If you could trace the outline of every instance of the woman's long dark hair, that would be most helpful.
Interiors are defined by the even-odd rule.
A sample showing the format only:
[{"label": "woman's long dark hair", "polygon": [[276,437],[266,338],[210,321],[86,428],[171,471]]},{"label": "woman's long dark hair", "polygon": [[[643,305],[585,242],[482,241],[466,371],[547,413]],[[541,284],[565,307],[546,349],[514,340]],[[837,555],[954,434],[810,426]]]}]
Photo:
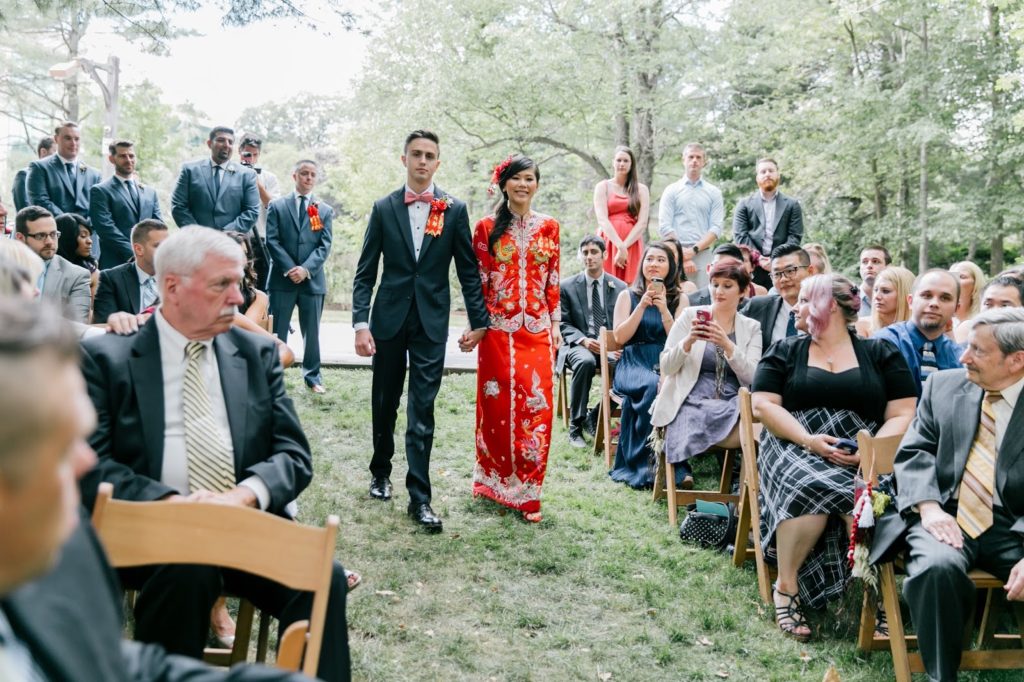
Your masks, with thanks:
[{"label": "woman's long dark hair", "polygon": [[508,229],[512,222],[513,216],[508,204],[508,197],[505,191],[505,186],[508,180],[515,175],[525,170],[533,170],[539,185],[540,179],[540,173],[539,166],[531,158],[521,155],[516,155],[511,158],[509,163],[500,174],[497,183],[502,195],[495,207],[495,222],[488,239],[489,250],[493,253],[496,245],[500,238]]},{"label": "woman's long dark hair", "polygon": [[628,211],[633,217],[638,217],[640,212],[641,202],[638,177],[635,156],[631,149],[626,146],[619,146],[615,148],[614,156],[621,152],[628,154],[631,164],[627,176],[625,188],[627,194],[629,198]]},{"label": "woman's long dark hair", "polygon": [[78,245],[78,237],[80,228],[86,228],[94,235],[94,230],[82,216],[72,213],[65,213],[55,219],[60,236],[57,245],[57,254],[75,265],[85,268],[91,272],[97,269],[98,264],[93,256],[83,257],[77,253]]},{"label": "woman's long dark hair", "polygon": [[669,311],[674,315],[679,302],[680,292],[679,287],[671,284],[678,281],[676,257],[674,253],[674,248],[664,241],[656,241],[648,243],[641,256],[641,264],[636,277],[629,290],[638,297],[642,297],[646,291],[648,284],[643,272],[643,262],[650,250],[655,249],[663,251],[667,256],[669,264],[669,270],[665,278],[666,301]]},{"label": "woman's long dark hair", "polygon": [[[676,252],[676,262],[682,264],[684,261],[683,245],[677,240],[671,240],[670,243],[673,244]],[[686,276],[684,267],[678,267],[678,281],[680,286],[689,279]]]},{"label": "woman's long dark hair", "polygon": [[236,231],[228,231],[224,233],[233,239],[242,246],[246,258],[246,262],[243,267],[243,278],[240,284],[247,305],[251,305],[257,296],[257,289],[256,284],[257,278],[254,255],[250,233],[244,233]]}]

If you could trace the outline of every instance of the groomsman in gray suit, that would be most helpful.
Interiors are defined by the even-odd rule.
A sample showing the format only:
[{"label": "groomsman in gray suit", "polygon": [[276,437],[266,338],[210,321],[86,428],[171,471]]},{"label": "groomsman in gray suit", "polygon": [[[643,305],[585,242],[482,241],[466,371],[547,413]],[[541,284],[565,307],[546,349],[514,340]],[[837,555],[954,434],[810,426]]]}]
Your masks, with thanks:
[{"label": "groomsman in gray suit", "polygon": [[42,297],[54,301],[69,319],[85,324],[90,323],[91,283],[89,272],[56,254],[56,249],[59,235],[54,217],[47,209],[37,206],[30,206],[19,211],[16,217],[16,239],[24,242],[42,259],[44,267],[37,284]]},{"label": "groomsman in gray suit", "polygon": [[119,139],[108,146],[109,160],[115,169],[115,175],[92,188],[90,195],[90,214],[92,226],[103,241],[104,247],[99,263],[102,271],[128,262],[133,256],[131,230],[139,222],[149,219],[162,220],[157,194],[153,188],[139,184],[134,176],[137,162],[133,142]]},{"label": "groomsman in gray suit", "polygon": [[740,202],[735,211],[733,221],[734,242],[738,244],[744,244],[757,251],[763,257],[752,275],[756,283],[770,290],[773,285],[769,272],[769,259],[775,248],[785,245],[800,246],[804,232],[801,206],[798,201],[779,192],[780,174],[776,160],[763,157],[756,162],[756,180],[759,190]]},{"label": "groomsman in gray suit", "polygon": [[234,142],[234,132],[230,127],[218,126],[211,130],[207,144],[211,151],[211,158],[183,164],[172,197],[172,215],[178,226],[199,225],[227,231],[249,232],[254,226],[259,216],[261,204],[256,182],[256,174],[251,168],[231,162]]},{"label": "groomsman in gray suit", "polygon": [[[91,187],[101,182],[101,175],[98,170],[87,166],[79,159],[80,143],[80,131],[77,123],[68,121],[62,123],[55,131],[57,154],[32,162],[29,167],[27,182],[29,204],[45,208],[55,217],[65,213],[75,213],[82,216],[88,216]],[[93,238],[92,255],[98,259],[101,252],[101,239]]]},{"label": "groomsman in gray suit", "polygon": [[267,215],[266,237],[273,264],[269,279],[270,312],[274,315],[274,333],[286,343],[293,309],[298,305],[300,328],[304,343],[303,371],[306,384],[313,393],[325,393],[320,370],[319,328],[326,288],[324,265],[330,252],[332,237],[333,209],[312,194],[318,175],[318,165],[312,160],[301,160],[294,167],[295,191],[269,203]]}]

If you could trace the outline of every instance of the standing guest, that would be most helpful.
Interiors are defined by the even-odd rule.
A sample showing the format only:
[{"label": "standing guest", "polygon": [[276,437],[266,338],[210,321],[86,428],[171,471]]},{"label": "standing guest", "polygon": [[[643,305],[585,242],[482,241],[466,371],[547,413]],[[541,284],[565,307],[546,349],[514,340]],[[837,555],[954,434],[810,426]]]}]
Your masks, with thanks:
[{"label": "standing guest", "polygon": [[[587,235],[580,241],[579,254],[585,270],[560,282],[560,331],[562,339],[555,371],[559,374],[567,367],[571,371],[569,411],[570,422],[568,438],[572,447],[587,447],[582,433],[593,431],[588,401],[600,354],[599,333],[613,320],[615,303],[619,294],[626,288],[627,284],[603,271],[605,241],[594,235]],[[614,362],[619,355],[617,351],[609,354],[609,361]]]},{"label": "standing guest", "polygon": [[229,127],[217,126],[210,131],[207,145],[211,152],[211,158],[183,164],[172,195],[172,216],[179,227],[199,225],[225,231],[249,232],[253,227],[260,213],[260,200],[256,182],[256,173],[250,168],[230,162],[234,143],[234,131]]},{"label": "standing guest", "polygon": [[552,369],[555,351],[561,346],[559,288],[559,223],[552,217],[533,211],[530,204],[539,187],[540,175],[538,164],[526,156],[514,155],[497,165],[491,180],[502,194],[493,214],[481,220],[474,229],[473,245],[479,265],[485,303],[491,322],[478,350],[476,431],[477,459],[473,477],[473,496],[481,495],[522,513],[524,521],[541,522],[541,494],[552,434]]},{"label": "standing guest", "polygon": [[[162,243],[155,258],[161,305],[135,336],[107,334],[83,342],[83,370],[99,422],[90,440],[100,462],[81,482],[82,497],[91,505],[100,481],[112,482],[116,499],[147,501],[186,498],[254,508],[287,517],[288,506],[308,485],[313,474],[310,448],[284,384],[283,370],[273,341],[232,328],[236,307],[243,302],[240,289],[245,262],[241,247],[227,236],[209,228],[180,229]],[[121,572],[126,585],[140,589],[135,606],[136,639],[161,644],[170,652],[201,658],[210,622],[211,608],[224,591],[243,597],[279,619],[282,631],[292,622],[309,618],[312,596],[254,576],[213,566],[144,566]],[[347,580],[342,566],[334,563],[318,673],[323,680],[349,680],[349,658],[346,619]]]},{"label": "standing guest", "polygon": [[[13,201],[16,212],[29,205],[27,179],[30,165],[16,173],[12,188]],[[37,160],[45,159],[56,152],[56,143],[52,137],[47,136],[40,139],[36,148]]]},{"label": "standing guest", "polygon": [[37,206],[28,206],[16,215],[16,239],[24,243],[43,260],[44,268],[37,285],[42,297],[53,301],[68,318],[83,324],[89,324],[92,299],[90,274],[88,270],[73,264],[56,253],[60,236],[55,219],[47,209]]},{"label": "standing guest", "polygon": [[[315,394],[325,394],[320,366],[319,330],[326,290],[324,267],[331,248],[333,208],[312,194],[319,174],[319,166],[313,160],[300,160],[293,169],[294,192],[269,203],[267,226],[267,244],[274,264],[269,283],[271,312],[274,316],[274,332],[283,343],[287,342],[293,309],[298,306],[300,328],[304,344],[303,370],[305,385]],[[259,235],[252,235],[252,247],[259,241]]]},{"label": "standing guest", "polygon": [[262,148],[262,138],[251,133],[240,135],[239,153],[242,165],[252,168],[256,174],[256,184],[260,200],[260,213],[254,226],[259,238],[252,245],[256,258],[257,288],[263,292],[267,289],[271,263],[270,255],[266,245],[266,227],[269,203],[281,197],[281,189],[279,181],[275,174],[259,164]]},{"label": "standing guest", "polygon": [[769,274],[770,256],[775,248],[784,245],[801,245],[804,230],[801,206],[796,199],[783,195],[778,189],[780,178],[778,164],[774,159],[765,157],[757,161],[755,175],[758,191],[738,203],[733,218],[733,239],[738,244],[748,246],[759,254],[757,264],[752,274],[754,282],[767,290],[772,284]]},{"label": "standing guest", "polygon": [[963,344],[966,340],[970,327],[967,323],[981,311],[981,293],[986,283],[986,277],[978,265],[969,261],[961,261],[950,266],[949,271],[959,279],[960,285],[960,294],[953,320],[953,335],[957,343]]},{"label": "standing guest", "polygon": [[918,396],[927,377],[936,370],[956,368],[961,366],[958,359],[962,349],[945,333],[952,319],[959,296],[959,280],[946,270],[932,269],[918,276],[914,283],[910,304],[911,310],[910,320],[893,324],[879,331],[875,336],[892,344],[901,352],[918,384]]},{"label": "standing guest", "polygon": [[767,350],[776,342],[798,334],[795,311],[802,282],[809,277],[817,274],[810,262],[810,258],[807,252],[799,246],[791,245],[782,245],[775,250],[771,263],[771,277],[777,293],[753,298],[741,309],[741,313],[758,321],[761,327],[763,349]]},{"label": "standing guest", "polygon": [[57,249],[57,254],[71,263],[87,270],[90,274],[90,290],[91,296],[94,300],[99,279],[99,270],[97,260],[92,254],[92,245],[94,231],[85,218],[74,213],[66,213],[56,218],[56,223],[59,234]]},{"label": "standing guest", "polygon": [[981,299],[981,307],[983,311],[995,308],[1014,307],[1022,307],[1024,303],[1024,280],[1017,276],[1000,274],[988,281],[982,292]]},{"label": "standing guest", "polygon": [[683,268],[699,288],[707,287],[708,283],[706,268],[711,259],[710,248],[721,235],[725,212],[721,191],[715,186],[703,179],[702,173],[707,161],[704,147],[697,143],[688,143],[683,150],[684,177],[666,187],[660,200],[659,211],[659,233],[663,239],[679,241],[685,247]]},{"label": "standing guest", "polygon": [[644,238],[647,232],[650,206],[649,188],[639,181],[633,152],[627,146],[617,146],[613,162],[614,177],[600,182],[595,186],[593,203],[598,225],[598,234],[606,240],[605,271],[619,280],[633,281],[639,268]]},{"label": "standing guest", "polygon": [[[55,129],[57,153],[30,163],[27,179],[28,204],[45,208],[55,217],[65,213],[75,213],[82,216],[89,216],[91,187],[101,182],[100,171],[85,165],[79,158],[80,144],[80,131],[77,123],[66,121]],[[93,255],[98,258],[101,252],[100,239],[95,238],[92,248]]]},{"label": "standing guest", "polygon": [[859,256],[859,272],[861,279],[860,291],[861,307],[859,313],[860,317],[869,317],[871,310],[871,304],[873,296],[873,287],[875,278],[880,271],[891,264],[892,260],[890,253],[885,247],[877,244],[862,249]]},{"label": "standing guest", "polygon": [[1009,601],[1024,601],[1024,551],[1019,534],[1024,521],[1024,486],[1019,464],[1024,448],[1021,394],[1024,383],[1024,310],[1010,308],[983,312],[975,319],[961,360],[967,371],[939,371],[927,382],[915,417],[896,454],[894,467],[899,493],[895,501],[896,512],[879,519],[871,558],[881,556],[892,542],[905,532],[909,548],[903,592],[918,632],[918,643],[926,672],[932,680],[955,681],[960,663],[964,622],[973,621],[976,589],[967,572],[979,567],[1005,582],[1004,590]]},{"label": "standing guest", "polygon": [[809,333],[781,341],[768,350],[758,366],[753,385],[753,411],[763,424],[758,459],[762,500],[761,533],[765,552],[777,554],[778,577],[773,594],[778,626],[785,634],[804,641],[812,635],[801,607],[803,603],[817,609],[843,592],[849,576],[846,555],[847,527],[854,508],[853,489],[859,456],[838,444],[839,438],[854,439],[862,428],[877,436],[902,434],[914,413],[915,381],[898,351],[884,341],[859,339],[852,331],[859,304],[858,288],[842,275],[813,276],[802,283],[797,309],[798,325]]},{"label": "standing guest", "polygon": [[133,141],[119,140],[110,144],[108,160],[113,165],[115,173],[112,177],[94,186],[90,194],[90,213],[92,225],[103,241],[104,246],[100,261],[100,268],[104,270],[126,263],[133,257],[133,248],[130,238],[133,227],[144,220],[163,220],[155,189],[138,183],[136,173],[137,161]]},{"label": "standing guest", "polygon": [[[119,333],[122,329],[116,318],[121,316],[136,317],[157,303],[158,299],[155,264],[156,250],[169,235],[168,228],[163,222],[155,219],[146,219],[131,229],[131,237],[134,259],[116,267],[101,271],[99,284],[94,306],[94,322],[114,325]],[[124,332],[137,332],[138,324]]]},{"label": "standing guest", "polygon": [[[707,268],[709,272],[712,268],[721,263],[728,261],[743,264],[743,251],[736,245],[730,242],[726,242],[718,245],[713,249],[711,261]],[[710,285],[703,288],[688,292],[683,292],[688,295],[683,301],[686,306],[706,306],[712,304]],[[677,248],[677,263],[681,262],[681,248]]]},{"label": "standing guest", "polygon": [[[681,488],[693,488],[693,476],[689,460],[713,447],[737,449],[739,445],[738,427],[739,417],[738,392],[740,385],[750,386],[761,351],[761,336],[759,322],[738,314],[738,307],[750,282],[750,275],[744,266],[734,262],[715,264],[709,274],[714,298],[711,306],[685,308],[672,327],[659,361],[663,382],[652,410],[652,426],[665,428],[665,453],[667,461],[679,465],[683,476]],[[699,314],[711,315],[704,321]]]},{"label": "standing guest", "polygon": [[856,329],[859,337],[868,338],[880,330],[892,324],[910,319],[910,303],[915,277],[911,271],[900,266],[888,266],[876,275],[873,288],[871,313],[869,317],[861,317],[857,320]]},{"label": "standing guest", "polygon": [[[370,465],[370,497],[384,501],[392,498],[390,477],[394,452],[394,430],[407,367],[409,372],[405,449],[409,468],[406,483],[410,498],[408,513],[429,532],[442,532],[442,521],[430,507],[429,461],[434,434],[434,402],[443,375],[450,306],[449,268],[454,259],[471,327],[459,339],[463,351],[468,352],[480,342],[488,327],[488,312],[483,300],[478,266],[473,250],[466,206],[437,187],[432,179],[440,164],[440,148],[436,133],[419,129],[407,135],[401,160],[407,171],[406,185],[373,204],[352,288],[356,354],[373,358],[372,404],[373,454]],[[383,270],[372,313],[370,304],[382,256]]]},{"label": "standing guest", "polygon": [[754,273],[759,270],[764,270],[769,273],[768,280],[770,283],[770,261],[767,257],[762,260],[762,256],[745,244],[737,244],[738,247],[743,255],[743,262],[746,269],[751,276],[752,280],[744,293],[744,297],[749,299],[755,296],[767,295],[768,289],[753,280]]},{"label": "standing guest", "polygon": [[651,488],[654,480],[653,452],[648,441],[652,428],[650,410],[657,394],[659,381],[658,366],[659,358],[680,306],[681,297],[676,287],[666,285],[677,278],[674,248],[666,242],[652,242],[644,249],[641,269],[631,287],[620,294],[616,303],[614,335],[616,342],[624,347],[614,375],[613,390],[623,399],[620,432],[611,478],[635,488]]},{"label": "standing guest", "polygon": [[803,245],[804,250],[807,251],[811,259],[811,263],[814,267],[817,274],[830,274],[832,271],[830,261],[824,246],[818,243],[809,243]]}]

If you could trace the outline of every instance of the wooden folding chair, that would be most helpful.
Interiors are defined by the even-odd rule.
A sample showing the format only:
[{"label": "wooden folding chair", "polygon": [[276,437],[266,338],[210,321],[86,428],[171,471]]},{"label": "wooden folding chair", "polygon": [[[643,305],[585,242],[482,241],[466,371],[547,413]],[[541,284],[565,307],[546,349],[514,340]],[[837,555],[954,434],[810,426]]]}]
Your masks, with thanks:
[{"label": "wooden folding chair", "polygon": [[[304,526],[259,510],[208,503],[166,501],[150,502],[130,502],[112,499],[113,486],[102,482],[91,519],[113,567],[123,567],[168,564],[200,564],[235,569],[264,577],[296,590],[313,592],[311,620],[294,622],[280,637],[276,666],[289,670],[300,671],[311,677],[316,676],[321,647],[333,565],[333,556],[339,520],[337,516],[329,516],[324,528]],[[245,652],[248,647],[248,633],[242,642]],[[236,646],[244,633],[236,634]]]},{"label": "wooden folding chair", "polygon": [[593,450],[594,456],[604,452],[606,468],[611,469],[614,447],[618,442],[618,436],[612,433],[612,420],[621,418],[621,398],[612,392],[613,376],[613,369],[608,360],[608,354],[622,349],[621,345],[616,342],[612,331],[602,328],[599,335],[600,349],[600,363],[599,367],[600,381],[600,400],[598,411]]},{"label": "wooden folding chair", "polygon": [[710,451],[722,455],[722,466],[718,490],[687,490],[677,489],[675,479],[675,464],[668,462],[664,451],[658,453],[653,490],[653,502],[663,498],[667,498],[669,524],[675,526],[678,522],[678,509],[699,500],[737,504],[740,495],[732,493],[733,473],[735,459],[739,451],[715,448]]},{"label": "wooden folding chair", "polygon": [[[738,508],[738,524],[733,556],[733,564],[739,568],[749,559],[754,559],[760,596],[765,603],[774,606],[772,586],[776,576],[776,570],[765,561],[760,532],[759,481],[757,462],[758,442],[761,426],[754,418],[750,390],[741,386],[738,397],[740,409],[740,427],[739,432],[742,456],[742,475]],[[752,537],[753,547],[748,547],[748,534]]]},{"label": "wooden folding chair", "polygon": [[563,365],[562,371],[558,373],[558,386],[556,400],[556,417],[562,421],[563,427],[568,428],[570,423],[569,404],[568,383],[567,379],[568,371],[568,362]]},{"label": "wooden folding chair", "polygon": [[[1002,597],[1004,583],[991,574],[980,570],[972,570],[968,574],[977,589],[983,591],[984,605],[975,643],[979,650],[970,649],[973,619],[966,620],[964,634],[964,649],[961,655],[960,670],[1003,669],[1024,668],[1024,649],[1020,648],[1024,640],[1024,608],[1018,603],[1012,604],[1018,625],[1018,634],[995,635],[994,603]],[[920,654],[908,652],[908,647],[917,647],[917,637],[906,633],[901,611],[895,574],[896,570],[895,562],[889,561],[878,565],[878,581],[888,625],[889,637],[875,635],[875,625],[877,605],[875,595],[865,588],[858,638],[858,647],[865,652],[888,649],[892,654],[896,682],[911,682],[911,672],[924,673],[925,669]],[[877,482],[879,476],[892,473],[894,461],[902,436],[872,437],[869,432],[863,430],[858,433],[858,451],[861,457],[861,472],[865,479]],[[1006,649],[1007,645],[1019,647],[1014,649]]]}]

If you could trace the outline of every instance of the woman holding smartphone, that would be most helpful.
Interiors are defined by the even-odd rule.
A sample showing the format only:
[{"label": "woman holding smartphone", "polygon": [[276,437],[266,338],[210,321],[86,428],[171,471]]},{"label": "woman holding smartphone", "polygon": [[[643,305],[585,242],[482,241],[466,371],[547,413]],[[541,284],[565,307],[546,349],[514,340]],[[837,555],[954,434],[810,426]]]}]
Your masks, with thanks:
[{"label": "woman holding smartphone", "polygon": [[634,488],[648,488],[653,485],[654,475],[653,455],[648,439],[651,431],[650,410],[658,391],[658,364],[660,355],[680,304],[677,268],[673,246],[663,242],[650,242],[642,254],[641,267],[631,287],[619,295],[615,305],[613,334],[616,342],[624,346],[622,354],[616,366],[613,389],[622,399],[622,413],[619,438],[614,465],[610,474],[613,480],[625,483]]},{"label": "woman holding smartphone", "polygon": [[751,282],[751,277],[745,265],[726,259],[714,265],[709,273],[709,289],[712,305],[685,308],[670,331],[660,362],[663,383],[652,411],[652,425],[665,428],[665,456],[682,474],[681,488],[693,488],[693,478],[689,460],[715,447],[739,448],[738,424],[739,420],[738,391],[741,385],[750,386],[762,349],[760,323],[737,312]]}]

